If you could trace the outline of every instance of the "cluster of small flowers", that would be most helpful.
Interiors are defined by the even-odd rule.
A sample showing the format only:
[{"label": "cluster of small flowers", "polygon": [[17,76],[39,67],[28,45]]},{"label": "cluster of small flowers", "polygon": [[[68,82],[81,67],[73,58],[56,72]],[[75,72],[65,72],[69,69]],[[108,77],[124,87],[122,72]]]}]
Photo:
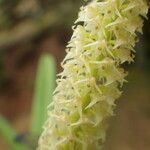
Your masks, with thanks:
[{"label": "cluster of small flowers", "polygon": [[100,150],[105,139],[105,134],[107,126],[107,119],[113,115],[113,110],[115,106],[115,101],[121,94],[121,88],[125,80],[126,73],[122,66],[123,63],[128,62],[132,62],[134,57],[134,47],[137,40],[136,32],[142,33],[143,19],[146,15],[148,11],[148,7],[146,1],[142,0],[94,0],[86,6],[82,7],[78,17],[73,28],[74,32],[70,41],[67,47],[67,54],[63,62],[62,61],[63,72],[59,74],[59,78],[57,81],[58,85],[54,93],[53,102],[49,105],[48,112],[48,119],[44,126],[44,130],[39,141],[39,150]]}]

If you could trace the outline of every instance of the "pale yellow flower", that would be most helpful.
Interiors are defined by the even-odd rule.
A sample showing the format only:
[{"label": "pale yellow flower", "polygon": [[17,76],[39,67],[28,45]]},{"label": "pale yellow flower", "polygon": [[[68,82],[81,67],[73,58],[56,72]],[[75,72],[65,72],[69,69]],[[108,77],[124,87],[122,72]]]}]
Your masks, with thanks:
[{"label": "pale yellow flower", "polygon": [[135,51],[133,49],[137,40],[137,32],[142,32],[143,20],[141,16],[145,17],[149,9],[145,0],[94,0],[86,6],[82,7],[75,25],[73,28],[74,32],[70,41],[67,47],[67,55],[62,63],[63,71],[57,81],[58,85],[54,93],[53,102],[48,109],[48,116],[47,121],[44,126],[44,130],[39,141],[39,150],[99,150],[102,148],[102,144],[105,140],[105,134],[107,126],[107,119],[113,115],[113,111],[115,107],[115,101],[121,94],[121,87],[125,81],[125,77],[127,74],[122,67],[122,63],[133,61]]}]

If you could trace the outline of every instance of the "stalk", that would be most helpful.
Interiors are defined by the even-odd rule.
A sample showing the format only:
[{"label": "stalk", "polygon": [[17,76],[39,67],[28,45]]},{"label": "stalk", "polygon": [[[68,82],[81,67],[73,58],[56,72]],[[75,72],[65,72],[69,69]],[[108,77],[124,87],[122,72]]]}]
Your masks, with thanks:
[{"label": "stalk", "polygon": [[127,73],[123,67],[123,64],[127,62],[130,63],[134,61],[135,52],[134,47],[137,40],[137,32],[142,33],[143,19],[146,15],[148,11],[148,6],[146,0],[94,0],[81,8],[78,18],[73,27],[74,32],[68,45],[66,50],[67,54],[62,63],[63,72],[59,74],[59,78],[57,80],[57,87],[54,93],[53,101],[48,108],[48,117],[44,126],[44,130],[39,140],[39,145],[38,150],[101,150],[105,137],[107,126],[107,121],[109,117],[114,115],[115,102],[120,96],[122,92],[121,89],[124,82],[126,82],[125,78]]}]

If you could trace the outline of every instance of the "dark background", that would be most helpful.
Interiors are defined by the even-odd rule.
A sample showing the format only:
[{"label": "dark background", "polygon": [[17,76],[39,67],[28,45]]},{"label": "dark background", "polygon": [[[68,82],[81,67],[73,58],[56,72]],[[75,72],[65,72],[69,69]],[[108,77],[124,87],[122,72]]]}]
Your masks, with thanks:
[{"label": "dark background", "polygon": [[[8,119],[19,132],[25,132],[29,126],[30,115],[33,93],[36,69],[37,69],[37,63],[41,54],[48,53],[54,56],[57,63],[57,72],[61,71],[60,63],[63,59],[65,54],[65,47],[72,33],[71,26],[77,17],[77,13],[81,4],[81,0],[0,0],[0,113]],[[136,47],[137,54],[136,55],[135,63],[128,67],[129,73],[128,79],[129,83],[124,85],[124,92],[121,98],[117,102],[116,116],[110,120],[110,127],[107,136],[107,141],[103,150],[150,150],[150,71],[150,20],[145,22],[144,29],[144,34],[140,36],[140,41]],[[0,138],[0,150],[10,150],[6,143]],[[150,12],[149,17],[150,19]]]}]

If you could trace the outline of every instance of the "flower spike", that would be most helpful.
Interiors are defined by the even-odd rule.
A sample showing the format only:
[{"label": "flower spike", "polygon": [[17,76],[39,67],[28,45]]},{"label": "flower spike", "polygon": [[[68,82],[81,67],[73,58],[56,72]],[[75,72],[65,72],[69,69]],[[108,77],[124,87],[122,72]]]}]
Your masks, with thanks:
[{"label": "flower spike", "polygon": [[125,78],[127,74],[125,70],[123,69],[122,64],[126,62],[130,63],[133,62],[135,51],[133,49],[137,40],[137,32],[142,33],[143,19],[146,15],[148,11],[148,6],[146,0],[94,0],[81,8],[78,19],[77,19],[73,28],[74,32],[67,47],[67,55],[62,63],[63,71],[59,76],[53,98],[53,102],[48,109],[48,117],[44,126],[44,130],[39,140],[39,145],[38,150],[100,150],[105,140],[105,134],[107,127],[107,119],[114,114],[113,111],[115,107],[115,101],[121,96],[121,88],[124,82],[126,82]]}]

